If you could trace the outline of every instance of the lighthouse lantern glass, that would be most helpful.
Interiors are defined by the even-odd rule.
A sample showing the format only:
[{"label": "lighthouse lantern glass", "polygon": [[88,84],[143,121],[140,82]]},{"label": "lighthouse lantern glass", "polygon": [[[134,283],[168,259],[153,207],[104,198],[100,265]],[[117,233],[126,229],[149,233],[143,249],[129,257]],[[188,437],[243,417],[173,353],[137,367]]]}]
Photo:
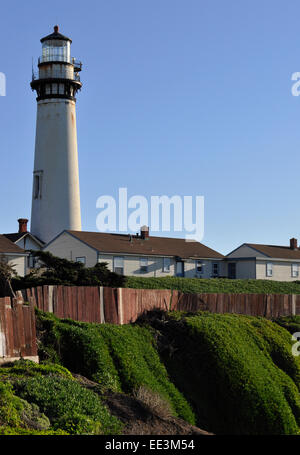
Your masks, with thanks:
[{"label": "lighthouse lantern glass", "polygon": [[70,63],[70,42],[63,40],[48,40],[43,43],[42,48],[42,61],[45,62],[58,61]]}]

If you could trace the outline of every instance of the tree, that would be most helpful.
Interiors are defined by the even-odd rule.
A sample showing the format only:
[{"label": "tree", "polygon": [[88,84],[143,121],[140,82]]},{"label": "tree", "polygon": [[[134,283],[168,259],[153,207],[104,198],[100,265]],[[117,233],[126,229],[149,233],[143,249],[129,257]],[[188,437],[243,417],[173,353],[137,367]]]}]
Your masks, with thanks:
[{"label": "tree", "polygon": [[39,268],[22,278],[18,278],[13,281],[13,285],[15,289],[23,289],[43,285],[55,285],[94,286],[99,286],[120,287],[124,286],[125,277],[110,271],[107,266],[107,263],[98,263],[93,267],[85,267],[84,264],[57,257],[48,252],[38,251],[31,251],[31,254],[38,260]]},{"label": "tree", "polygon": [[7,259],[4,255],[0,255],[0,297],[11,297],[15,298],[16,296],[12,286],[12,281],[13,279],[17,274],[14,268],[14,264],[9,264]]}]

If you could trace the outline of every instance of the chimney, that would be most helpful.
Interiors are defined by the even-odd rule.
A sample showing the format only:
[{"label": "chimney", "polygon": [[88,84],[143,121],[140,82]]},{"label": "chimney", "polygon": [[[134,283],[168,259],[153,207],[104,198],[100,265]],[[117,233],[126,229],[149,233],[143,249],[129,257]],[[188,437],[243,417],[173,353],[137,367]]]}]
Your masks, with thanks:
[{"label": "chimney", "polygon": [[19,231],[17,232],[22,233],[27,233],[28,231],[27,232],[27,227],[28,219],[24,219],[20,218],[19,220],[18,218],[19,227]]},{"label": "chimney", "polygon": [[149,227],[144,225],[144,226],[141,227],[141,238],[144,239],[149,238]]},{"label": "chimney", "polygon": [[297,243],[297,239],[293,238],[291,238],[290,241],[290,249],[295,250],[298,248]]}]

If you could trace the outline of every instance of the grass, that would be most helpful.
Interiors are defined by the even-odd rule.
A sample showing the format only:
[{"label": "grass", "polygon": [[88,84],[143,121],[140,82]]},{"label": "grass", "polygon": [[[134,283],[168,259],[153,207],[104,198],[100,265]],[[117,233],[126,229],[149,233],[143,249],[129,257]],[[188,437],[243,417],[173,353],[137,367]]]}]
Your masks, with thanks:
[{"label": "grass", "polygon": [[147,278],[139,277],[126,277],[125,283],[125,287],[139,289],[171,289],[178,290],[185,293],[240,293],[285,294],[300,294],[300,281],[285,282],[266,280],[243,280],[217,279],[179,278],[181,277],[163,277],[159,278],[151,277]]}]

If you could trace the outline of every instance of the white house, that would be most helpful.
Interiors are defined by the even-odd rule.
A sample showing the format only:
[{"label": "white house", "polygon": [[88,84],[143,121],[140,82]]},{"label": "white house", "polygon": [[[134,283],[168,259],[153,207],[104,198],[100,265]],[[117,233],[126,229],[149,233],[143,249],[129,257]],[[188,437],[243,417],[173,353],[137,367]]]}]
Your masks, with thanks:
[{"label": "white house", "polygon": [[228,278],[247,279],[263,279],[281,281],[294,281],[299,279],[300,261],[300,250],[297,244],[297,239],[291,238],[289,246],[283,246],[245,243],[234,250],[226,256],[227,270],[227,274]]},{"label": "white house", "polygon": [[19,276],[24,276],[26,273],[26,265],[28,253],[23,249],[18,246],[3,235],[0,234],[0,257],[6,261],[9,265],[13,266],[15,270]]},{"label": "white house", "polygon": [[56,256],[84,263],[87,267],[91,267],[100,262],[106,262],[111,271],[129,276],[155,277],[174,276],[206,278],[224,276],[225,271],[224,256],[217,252],[198,242],[191,242],[184,239],[149,236],[149,229],[144,225],[139,235],[117,234],[94,232],[88,232],[65,230],[46,245],[43,250],[48,251]]},{"label": "white house", "polygon": [[18,232],[14,233],[3,234],[5,237],[23,250],[24,250],[28,253],[26,257],[26,267],[25,274],[29,273],[30,269],[34,267],[35,263],[35,259],[29,254],[30,250],[41,250],[45,244],[41,240],[36,237],[29,232],[28,233],[27,227],[28,219],[21,218],[18,219],[19,227]]}]

